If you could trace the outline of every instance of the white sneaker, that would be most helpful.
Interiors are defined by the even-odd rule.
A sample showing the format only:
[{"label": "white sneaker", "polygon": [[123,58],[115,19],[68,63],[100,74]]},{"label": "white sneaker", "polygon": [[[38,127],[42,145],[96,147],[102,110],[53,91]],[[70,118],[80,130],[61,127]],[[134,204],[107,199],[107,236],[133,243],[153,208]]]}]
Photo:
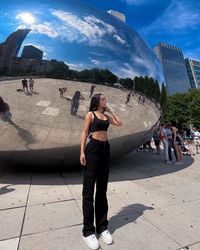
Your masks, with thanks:
[{"label": "white sneaker", "polygon": [[99,243],[95,235],[96,234],[92,234],[92,235],[87,236],[89,237],[84,237],[83,235],[83,240],[85,241],[87,245],[90,249],[95,250],[99,248]]},{"label": "white sneaker", "polygon": [[106,230],[102,232],[101,235],[103,237],[103,241],[107,244],[109,245],[113,243],[113,240],[111,235],[109,231],[110,230]]}]

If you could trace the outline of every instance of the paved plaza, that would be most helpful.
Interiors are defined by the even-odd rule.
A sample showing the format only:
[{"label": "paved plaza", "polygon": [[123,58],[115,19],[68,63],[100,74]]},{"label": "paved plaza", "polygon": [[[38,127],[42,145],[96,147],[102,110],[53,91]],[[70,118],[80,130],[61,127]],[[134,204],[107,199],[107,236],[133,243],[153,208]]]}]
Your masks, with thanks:
[{"label": "paved plaza", "polygon": [[[133,152],[111,164],[110,177],[108,192],[110,229],[114,239],[114,244],[108,246],[100,239],[101,249],[109,250],[170,250],[187,249],[200,250],[200,173],[199,166],[200,154],[192,157],[184,156],[184,165],[163,164],[163,155],[146,152]],[[78,169],[70,170],[54,168],[18,167],[0,163],[0,219],[1,223],[0,232],[0,250],[87,250],[88,248],[83,241],[81,232],[82,228],[81,196],[82,184],[82,172]]]}]

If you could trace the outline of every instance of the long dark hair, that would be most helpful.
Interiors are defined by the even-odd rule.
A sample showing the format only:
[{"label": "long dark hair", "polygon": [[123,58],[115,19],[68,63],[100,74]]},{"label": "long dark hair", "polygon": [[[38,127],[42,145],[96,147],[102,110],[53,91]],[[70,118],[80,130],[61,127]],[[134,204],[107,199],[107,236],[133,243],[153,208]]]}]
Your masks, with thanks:
[{"label": "long dark hair", "polygon": [[102,94],[100,93],[98,94],[93,95],[91,99],[89,111],[96,111],[98,108],[100,102],[100,98]]}]

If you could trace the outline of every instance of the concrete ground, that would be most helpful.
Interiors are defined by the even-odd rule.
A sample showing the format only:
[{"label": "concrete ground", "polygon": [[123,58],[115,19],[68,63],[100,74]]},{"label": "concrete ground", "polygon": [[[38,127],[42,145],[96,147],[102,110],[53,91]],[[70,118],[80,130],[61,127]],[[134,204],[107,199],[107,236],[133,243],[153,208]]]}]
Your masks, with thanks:
[{"label": "concrete ground", "polygon": [[[199,165],[200,155],[191,156],[184,156],[184,165],[163,164],[163,155],[158,155],[154,152],[135,152],[130,154],[111,164],[109,188],[108,189],[109,211],[110,230],[113,234],[114,244],[108,246],[100,239],[101,250],[146,250],[183,249],[200,250],[200,174]],[[0,163],[0,250],[73,250],[88,249],[82,239],[81,231],[82,227],[81,197],[82,183],[82,171],[69,171],[62,169],[33,168],[32,170],[8,165]]]}]

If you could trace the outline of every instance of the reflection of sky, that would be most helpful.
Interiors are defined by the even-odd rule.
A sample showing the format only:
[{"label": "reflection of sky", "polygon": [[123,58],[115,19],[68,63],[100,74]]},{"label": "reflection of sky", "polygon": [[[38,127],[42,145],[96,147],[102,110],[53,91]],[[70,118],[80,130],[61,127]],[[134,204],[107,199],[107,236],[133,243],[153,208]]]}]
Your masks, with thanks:
[{"label": "reflection of sky", "polygon": [[78,3],[74,0],[70,0],[65,3],[62,1],[45,0],[41,1],[37,0],[33,1],[11,0],[3,0],[1,3],[0,21],[1,25],[0,36],[0,42],[3,42],[9,34],[19,28],[31,28],[32,30],[25,40],[23,45],[32,44],[44,51],[44,58],[61,60],[67,63],[71,68],[79,70],[86,68],[91,68],[96,67],[109,69],[114,73],[121,77],[133,77],[137,75],[148,75],[161,80],[159,66],[154,55],[147,46],[141,39],[137,33],[130,29],[127,25],[113,17],[109,14],[89,6]]}]

